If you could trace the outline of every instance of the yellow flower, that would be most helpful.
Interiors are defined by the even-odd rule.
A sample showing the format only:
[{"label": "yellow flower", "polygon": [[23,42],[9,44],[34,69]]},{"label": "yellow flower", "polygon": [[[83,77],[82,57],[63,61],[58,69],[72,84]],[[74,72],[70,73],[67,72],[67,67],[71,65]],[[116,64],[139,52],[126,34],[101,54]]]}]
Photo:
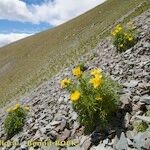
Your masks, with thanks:
[{"label": "yellow flower", "polygon": [[114,36],[116,35],[116,34],[113,30],[111,34]]},{"label": "yellow flower", "polygon": [[91,75],[95,75],[93,76],[97,75],[101,75],[102,71],[103,70],[96,68],[98,69],[95,69],[91,70]]},{"label": "yellow flower", "polygon": [[81,71],[80,67],[77,67],[73,69],[72,72],[74,76],[80,77],[82,75],[82,71]]},{"label": "yellow flower", "polygon": [[120,43],[120,47],[123,47],[125,45],[121,44]]},{"label": "yellow flower", "polygon": [[101,101],[103,99],[99,96],[98,95],[95,99],[99,101]]},{"label": "yellow flower", "polygon": [[122,29],[121,23],[120,25],[119,23],[116,27],[116,28],[120,28],[121,27]]},{"label": "yellow flower", "polygon": [[73,92],[70,96],[71,101],[76,102],[74,101],[78,101],[81,95],[79,91],[77,90]]},{"label": "yellow flower", "polygon": [[127,37],[129,35],[126,33],[123,34]]},{"label": "yellow flower", "polygon": [[13,109],[14,110],[18,109],[21,105],[18,103],[17,103]]},{"label": "yellow flower", "polygon": [[133,37],[129,37],[128,40],[131,41],[133,40]]},{"label": "yellow flower", "polygon": [[100,75],[95,75],[95,77],[91,78],[89,82],[90,83],[92,84],[94,88],[98,88],[101,84],[102,82],[102,76],[101,75],[99,76]]},{"label": "yellow flower", "polygon": [[122,27],[119,27],[118,30],[121,31],[122,29]]},{"label": "yellow flower", "polygon": [[7,113],[8,111],[8,113],[12,111],[12,108],[8,108],[6,111]]},{"label": "yellow flower", "polygon": [[23,108],[27,111],[31,110],[30,109],[30,108],[26,106],[26,107]]},{"label": "yellow flower", "polygon": [[120,31],[117,29],[116,28],[115,33],[118,33]]},{"label": "yellow flower", "polygon": [[116,27],[116,30],[120,31],[119,32],[123,29],[121,25],[119,23]]},{"label": "yellow flower", "polygon": [[63,80],[62,80],[60,84],[61,84],[61,88],[64,88],[68,86],[71,82],[71,80],[66,78]]}]

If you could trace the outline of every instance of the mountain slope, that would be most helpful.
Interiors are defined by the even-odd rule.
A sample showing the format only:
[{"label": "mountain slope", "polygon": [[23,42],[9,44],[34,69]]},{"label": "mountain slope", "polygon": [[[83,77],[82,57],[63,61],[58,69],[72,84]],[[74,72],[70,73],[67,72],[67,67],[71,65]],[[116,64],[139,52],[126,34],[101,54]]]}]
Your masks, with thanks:
[{"label": "mountain slope", "polygon": [[[101,38],[108,33],[107,29],[112,26],[115,22],[123,16],[127,14],[135,8],[140,4],[144,2],[143,0],[109,0],[86,13],[62,25],[57,27],[24,39],[17,42],[11,44],[0,49],[0,90],[1,104],[10,99],[16,96],[21,95],[27,92],[51,77],[58,72],[58,71],[72,62],[81,55],[86,52],[90,49],[94,47]],[[131,14],[131,17],[140,13],[146,9],[150,8],[150,4],[148,0],[147,3],[145,3],[135,12]],[[130,19],[130,14],[127,20]]]},{"label": "mountain slope", "polygon": [[[95,49],[90,51],[86,54],[79,58],[79,60],[86,61],[85,65],[87,69],[86,74],[94,67],[101,68],[103,72],[109,75],[113,79],[122,85],[123,88],[120,94],[118,110],[113,113],[109,121],[108,125],[105,126],[105,130],[101,130],[101,122],[97,120],[98,125],[92,133],[87,136],[84,132],[84,126],[81,125],[78,118],[79,112],[75,112],[70,101],[70,92],[60,87],[60,80],[64,79],[67,75],[70,80],[73,76],[71,72],[75,65],[73,64],[61,71],[56,75],[23,98],[17,101],[24,106],[29,106],[30,109],[22,131],[17,134],[8,140],[17,142],[13,147],[9,146],[7,150],[20,150],[20,147],[26,149],[32,150],[36,149],[41,150],[104,150],[120,150],[124,149],[129,150],[150,150],[150,117],[146,117],[150,109],[150,82],[149,77],[150,71],[149,67],[150,63],[150,45],[149,41],[150,37],[150,20],[149,22],[150,9],[134,19],[133,23],[138,33],[138,41],[133,47],[122,53],[117,53],[116,48],[112,45],[112,41],[109,37],[102,40]],[[13,108],[16,102],[12,101],[6,108],[0,108],[0,135],[2,146],[4,145],[2,141],[7,141],[5,132],[4,131],[4,121],[8,113],[6,113],[7,108]],[[143,123],[142,120],[147,123],[147,131],[144,127],[138,126],[138,133],[135,129],[135,123]],[[68,142],[71,141],[70,145],[65,145],[64,141],[69,144]],[[46,146],[45,142],[49,142],[53,142]],[[60,146],[59,143],[63,143],[63,146]],[[32,148],[34,142],[35,148]],[[75,63],[79,63],[78,59]],[[80,98],[77,103],[81,100]],[[73,142],[75,145],[71,144]],[[102,99],[102,101],[106,99]],[[70,147],[75,146],[77,147]]]}]

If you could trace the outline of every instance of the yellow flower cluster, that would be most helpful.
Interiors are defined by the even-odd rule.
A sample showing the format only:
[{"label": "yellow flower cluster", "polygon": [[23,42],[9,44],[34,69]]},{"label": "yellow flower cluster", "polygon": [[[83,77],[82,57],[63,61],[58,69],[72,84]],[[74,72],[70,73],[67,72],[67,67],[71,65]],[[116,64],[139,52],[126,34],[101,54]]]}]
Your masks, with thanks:
[{"label": "yellow flower cluster", "polygon": [[128,41],[133,41],[133,35],[126,33],[124,33],[125,37]]},{"label": "yellow flower cluster", "polygon": [[122,27],[119,23],[112,32],[112,35],[115,36],[117,36],[115,35],[122,31],[123,28]]},{"label": "yellow flower cluster", "polygon": [[61,88],[66,88],[71,82],[71,80],[66,78],[62,80],[60,84],[61,84]]},{"label": "yellow flower cluster", "polygon": [[20,108],[23,108],[27,111],[29,111],[30,108],[26,106],[26,107],[21,106],[18,102],[13,108],[9,108],[5,111],[9,112],[7,113],[15,111]]},{"label": "yellow flower cluster", "polygon": [[[91,73],[92,77],[89,82],[89,83],[93,85],[94,88],[98,88],[102,83],[102,70],[96,68],[96,69],[91,70]],[[72,92],[73,91],[70,96],[70,100],[74,102],[78,101],[80,99],[81,95],[80,91],[78,90],[74,90],[73,88]],[[60,82],[61,88],[65,88],[69,86],[71,84],[71,80],[67,78],[64,79]],[[79,78],[80,77],[82,76],[82,72],[80,68],[81,67],[77,67],[73,69],[72,72],[73,75]],[[101,100],[101,98],[100,97],[96,97],[97,100]]]},{"label": "yellow flower cluster", "polygon": [[99,69],[94,69],[90,72],[92,73],[90,74],[94,76],[90,79],[91,80],[88,82],[92,84],[94,88],[98,88],[102,83],[102,73],[100,72],[103,72]]}]

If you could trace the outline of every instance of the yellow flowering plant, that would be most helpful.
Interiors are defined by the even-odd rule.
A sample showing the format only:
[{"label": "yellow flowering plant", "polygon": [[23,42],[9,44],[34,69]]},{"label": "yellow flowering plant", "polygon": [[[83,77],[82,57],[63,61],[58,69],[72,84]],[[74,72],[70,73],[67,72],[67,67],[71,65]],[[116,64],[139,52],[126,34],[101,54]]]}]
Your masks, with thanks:
[{"label": "yellow flowering plant", "polygon": [[92,71],[81,71],[79,67],[72,69],[72,72],[75,77],[74,81],[73,81],[66,87],[65,88],[69,90],[70,94],[70,101],[72,102],[73,110],[77,112],[79,121],[81,125],[85,126],[85,133],[91,132],[97,125],[101,125],[101,127],[105,127],[109,120],[109,116],[110,118],[113,111],[114,113],[117,108],[117,104],[119,96],[118,95],[118,91],[120,90],[120,86],[115,82],[105,75],[104,74],[101,69],[96,68],[91,70]]},{"label": "yellow flowering plant", "polygon": [[137,35],[134,30],[133,28],[127,27],[123,27],[123,26],[119,24],[120,25],[118,25],[113,29],[111,33],[113,38],[113,43],[117,49],[117,51],[122,52],[130,48],[136,44],[137,40]]},{"label": "yellow flowering plant", "polygon": [[9,108],[6,110],[7,112],[8,113],[4,122],[4,126],[5,132],[6,133],[8,138],[11,138],[12,137],[20,131],[21,131],[24,125],[27,113],[29,111],[29,107],[25,106],[27,107],[24,107],[18,103],[16,105],[11,108]]}]

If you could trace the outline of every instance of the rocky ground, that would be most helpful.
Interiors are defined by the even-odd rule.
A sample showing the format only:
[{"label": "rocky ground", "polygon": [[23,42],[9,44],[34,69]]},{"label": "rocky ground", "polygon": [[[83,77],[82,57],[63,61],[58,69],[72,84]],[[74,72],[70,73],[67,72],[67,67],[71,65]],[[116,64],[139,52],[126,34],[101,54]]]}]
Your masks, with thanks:
[{"label": "rocky ground", "polygon": [[[116,117],[112,119],[112,123],[107,127],[106,132],[102,133],[97,129],[89,135],[84,135],[83,132],[84,127],[81,127],[77,120],[77,115],[73,110],[69,98],[69,94],[67,91],[60,89],[60,80],[67,76],[69,76],[74,65],[73,65],[63,70],[49,81],[44,83],[27,96],[20,101],[21,104],[29,105],[31,109],[28,115],[26,123],[22,132],[14,136],[11,140],[17,141],[19,145],[7,148],[1,147],[0,148],[4,150],[6,149],[13,150],[26,149],[33,150],[34,148],[31,146],[27,148],[27,140],[43,141],[50,140],[53,142],[51,146],[46,147],[44,146],[40,147],[36,146],[35,149],[41,150],[56,150],[60,149],[65,150],[111,150],[115,149],[120,150],[150,150],[150,117],[146,117],[145,114],[150,108],[150,10],[144,13],[133,20],[133,22],[139,32],[138,43],[132,48],[123,53],[118,54],[112,43],[110,38],[105,39],[93,50],[79,59],[82,60],[89,69],[97,67],[101,68],[105,73],[111,76],[111,78],[123,85],[123,89],[120,95],[120,110],[116,113]],[[147,122],[149,127],[146,131],[137,133],[133,128],[133,123],[142,121]],[[0,109],[0,140],[5,140],[6,138],[3,128],[3,122],[6,114],[4,110]],[[55,146],[59,145],[58,141],[66,141],[64,140],[70,141],[71,140],[78,145],[74,147]]]}]

